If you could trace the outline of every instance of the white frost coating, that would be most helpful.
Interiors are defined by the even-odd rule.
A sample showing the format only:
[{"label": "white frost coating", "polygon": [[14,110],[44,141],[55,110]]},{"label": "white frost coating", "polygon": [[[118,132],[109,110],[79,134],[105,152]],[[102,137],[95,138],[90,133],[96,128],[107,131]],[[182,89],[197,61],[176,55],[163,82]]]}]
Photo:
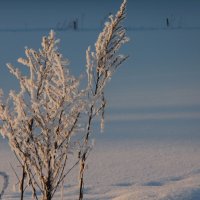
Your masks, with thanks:
[{"label": "white frost coating", "polygon": [[118,53],[119,49],[123,43],[127,41],[124,28],[121,24],[125,14],[126,1],[125,0],[116,16],[111,16],[103,31],[99,36],[95,46],[95,51],[93,52],[88,48],[86,52],[86,72],[88,76],[88,83],[85,89],[80,88],[80,79],[70,75],[68,67],[69,63],[58,50],[57,46],[58,40],[55,39],[55,33],[51,30],[49,36],[43,37],[41,45],[41,50],[37,51],[27,48],[25,51],[26,58],[19,58],[18,62],[26,66],[29,71],[29,76],[24,76],[19,69],[14,67],[10,64],[7,65],[11,73],[18,79],[20,87],[20,92],[11,91],[6,102],[3,101],[3,93],[1,89],[0,93],[0,124],[1,134],[8,138],[11,147],[21,164],[26,170],[26,184],[31,186],[34,194],[34,190],[40,190],[45,200],[48,195],[53,196],[56,191],[68,173],[65,171],[69,155],[75,151],[79,150],[79,157],[75,157],[76,163],[81,162],[81,168],[79,177],[83,179],[84,168],[86,159],[91,149],[90,137],[93,120],[99,113],[101,117],[101,129],[103,132],[104,126],[104,111],[106,104],[104,96],[104,89],[108,81],[117,68],[126,58]]}]

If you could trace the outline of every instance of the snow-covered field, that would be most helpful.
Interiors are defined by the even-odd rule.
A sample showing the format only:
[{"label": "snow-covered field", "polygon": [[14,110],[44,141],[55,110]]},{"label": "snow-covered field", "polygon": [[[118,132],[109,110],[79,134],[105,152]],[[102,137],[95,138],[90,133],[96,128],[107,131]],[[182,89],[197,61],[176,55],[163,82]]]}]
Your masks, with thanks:
[{"label": "snow-covered field", "polygon": [[[166,32],[162,31],[157,34],[153,32],[145,32],[129,33],[130,37],[135,39],[134,47],[130,46],[128,52],[135,51],[135,61],[129,60],[128,67],[123,68],[116,76],[107,92],[109,106],[107,118],[111,121],[110,125],[106,125],[106,135],[98,136],[95,146],[88,160],[88,167],[85,178],[85,199],[92,200],[200,200],[200,141],[199,134],[200,128],[199,123],[200,115],[199,96],[199,70],[197,50],[199,45],[193,51],[194,46],[199,40],[194,39],[199,35],[199,31],[194,32],[172,31]],[[12,153],[9,149],[8,144],[0,139],[0,194],[4,193],[2,200],[19,200],[19,192],[13,190],[13,186],[17,181],[11,168],[10,163],[17,168],[17,164]],[[64,185],[64,200],[76,200],[78,193],[77,174],[75,173],[69,176]],[[20,34],[11,37],[16,43],[26,37],[32,40],[33,33],[27,34]],[[15,84],[8,85],[8,76],[2,74],[0,82],[7,90]],[[92,33],[72,33],[68,32],[63,34],[75,35],[73,39],[81,38],[89,35],[94,37]],[[171,54],[170,60],[163,56],[159,61],[157,58],[158,51],[161,55],[169,55],[168,51],[159,46],[166,47],[168,44]],[[191,61],[185,64],[184,72],[182,58],[185,58],[188,52],[192,52]],[[31,194],[28,190],[25,196],[25,200],[31,200]],[[150,59],[156,57],[154,61],[150,60],[153,64],[144,66]],[[57,192],[54,199],[60,199],[60,192]],[[77,57],[76,53],[71,53],[71,58]],[[154,48],[155,56],[149,49]],[[187,48],[182,48],[182,40]],[[192,64],[195,56],[197,64]],[[86,45],[81,43],[81,47],[85,49]],[[189,34],[191,40],[185,40]],[[77,45],[78,47],[81,41],[78,40]],[[175,43],[177,44],[177,48],[173,48]],[[78,61],[74,59],[78,67]],[[12,57],[18,58],[17,54]],[[149,52],[153,54],[148,57]],[[3,36],[8,33],[1,33]],[[20,39],[15,39],[18,35]],[[65,36],[60,38],[69,38]],[[189,51],[184,53],[185,49]],[[174,66],[177,67],[174,72]],[[8,45],[12,45],[11,41]],[[175,59],[171,59],[175,55]],[[11,46],[7,49],[12,49]],[[180,61],[177,65],[177,60]]]},{"label": "snow-covered field", "polygon": [[[88,160],[88,166],[85,181],[85,199],[96,200],[146,200],[199,200],[200,198],[200,141],[198,140],[181,139],[177,140],[167,139],[150,140],[152,139],[118,140],[109,140],[105,141],[100,139],[96,144]],[[5,193],[2,199],[9,200],[19,199],[19,194],[15,191],[13,191],[13,186],[16,181],[14,174],[10,166],[10,162],[14,166],[16,166],[13,156],[6,143],[1,141],[0,146],[0,189],[6,188]],[[68,177],[70,179],[65,181],[64,189],[65,199],[70,200],[76,199],[78,192],[78,188],[76,182],[77,175],[73,174]],[[28,191],[24,199],[31,199],[31,195]],[[60,199],[60,193],[56,193],[55,199]]]}]

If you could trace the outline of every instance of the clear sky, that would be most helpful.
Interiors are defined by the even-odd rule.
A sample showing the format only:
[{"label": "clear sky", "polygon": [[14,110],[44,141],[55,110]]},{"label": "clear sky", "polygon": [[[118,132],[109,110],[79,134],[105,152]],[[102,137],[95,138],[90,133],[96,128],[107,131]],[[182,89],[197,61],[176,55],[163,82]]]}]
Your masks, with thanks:
[{"label": "clear sky", "polygon": [[[191,137],[200,136],[200,11],[200,1],[196,0],[128,0],[127,19],[125,24],[128,28],[128,34],[130,38],[130,42],[123,48],[123,52],[130,55],[129,59],[119,70],[107,88],[108,110],[107,112],[108,118],[107,128],[109,133],[118,133],[125,132],[123,137],[132,135],[143,136],[174,135]],[[0,0],[0,85],[7,93],[9,89],[16,88],[16,82],[8,72],[5,63],[10,62],[16,65],[17,57],[24,57],[24,47],[27,46],[37,49],[40,47],[41,37],[47,33],[50,28],[61,29],[69,27],[72,21],[78,20],[78,31],[57,31],[57,37],[61,38],[60,48],[64,56],[70,59],[71,65],[71,71],[77,75],[83,71],[85,66],[85,51],[88,45],[93,45],[105,19],[110,13],[115,13],[120,5],[121,0],[39,0],[35,1],[31,0],[22,1],[8,0]],[[121,127],[117,126],[120,121]]]}]

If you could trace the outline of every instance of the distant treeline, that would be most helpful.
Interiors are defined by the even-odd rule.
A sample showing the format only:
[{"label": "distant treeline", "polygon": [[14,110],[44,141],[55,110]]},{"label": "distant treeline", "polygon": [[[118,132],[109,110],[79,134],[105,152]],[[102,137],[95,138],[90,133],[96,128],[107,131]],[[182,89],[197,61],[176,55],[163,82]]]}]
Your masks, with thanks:
[{"label": "distant treeline", "polygon": [[[80,28],[76,25],[74,25],[74,27],[59,28],[57,27],[45,27],[27,28],[0,28],[0,32],[39,32],[48,31],[52,29],[57,32],[70,31],[76,31],[85,32],[98,31],[102,29],[98,28]],[[142,26],[140,27],[126,27],[126,30],[129,31],[149,31],[166,30],[200,30],[200,26],[181,26],[167,27],[169,26],[163,27],[158,27],[150,26],[148,27]]]}]

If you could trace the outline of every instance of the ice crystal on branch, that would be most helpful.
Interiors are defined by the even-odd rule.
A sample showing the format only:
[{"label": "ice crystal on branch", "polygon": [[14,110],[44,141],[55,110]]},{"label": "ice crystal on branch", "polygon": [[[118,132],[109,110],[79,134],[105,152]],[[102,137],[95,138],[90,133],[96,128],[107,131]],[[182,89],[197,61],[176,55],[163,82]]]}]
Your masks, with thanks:
[{"label": "ice crystal on branch", "polygon": [[[106,84],[110,79],[115,71],[122,62],[126,60],[128,56],[121,55],[119,52],[120,47],[129,40],[126,35],[126,31],[122,24],[124,17],[125,19],[126,0],[124,0],[119,10],[115,16],[111,15],[103,30],[100,34],[95,44],[95,50],[93,53],[89,47],[86,52],[86,57],[87,65],[86,63],[88,78],[88,83],[90,90],[90,95],[94,97],[94,102],[100,103],[97,110],[104,112],[105,104],[104,92],[104,88]],[[102,128],[103,126],[103,120],[102,118]],[[104,114],[101,115],[104,117]]]}]

